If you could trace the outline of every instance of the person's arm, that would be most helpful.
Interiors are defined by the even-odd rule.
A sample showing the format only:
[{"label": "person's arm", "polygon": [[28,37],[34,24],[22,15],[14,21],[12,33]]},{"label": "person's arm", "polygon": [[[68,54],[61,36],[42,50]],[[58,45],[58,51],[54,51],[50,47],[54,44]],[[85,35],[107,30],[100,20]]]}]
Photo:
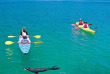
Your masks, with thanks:
[{"label": "person's arm", "polygon": [[84,23],[82,27],[83,29],[84,25]]},{"label": "person's arm", "polygon": [[26,35],[28,35],[27,31],[26,30]]},{"label": "person's arm", "polygon": [[87,23],[87,28],[89,28],[88,24]]},{"label": "person's arm", "polygon": [[22,37],[22,32],[21,30],[20,37]]},{"label": "person's arm", "polygon": [[26,34],[28,38],[28,34],[26,30]]}]

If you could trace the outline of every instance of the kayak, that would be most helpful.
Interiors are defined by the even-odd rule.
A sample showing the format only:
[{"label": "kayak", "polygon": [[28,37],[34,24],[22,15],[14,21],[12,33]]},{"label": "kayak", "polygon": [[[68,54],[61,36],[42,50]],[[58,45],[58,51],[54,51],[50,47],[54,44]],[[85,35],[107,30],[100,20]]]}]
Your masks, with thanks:
[{"label": "kayak", "polygon": [[79,25],[77,21],[76,24],[76,26],[77,24],[80,29],[81,29],[94,35],[95,33],[95,31],[89,28],[82,28],[83,25]]},{"label": "kayak", "polygon": [[[29,52],[31,44],[30,43],[26,42],[26,40],[23,39],[21,40],[21,43],[19,43],[19,46],[22,52],[23,52],[24,54],[27,54]],[[21,38],[19,37],[19,41]],[[28,41],[28,40],[27,40]]]}]

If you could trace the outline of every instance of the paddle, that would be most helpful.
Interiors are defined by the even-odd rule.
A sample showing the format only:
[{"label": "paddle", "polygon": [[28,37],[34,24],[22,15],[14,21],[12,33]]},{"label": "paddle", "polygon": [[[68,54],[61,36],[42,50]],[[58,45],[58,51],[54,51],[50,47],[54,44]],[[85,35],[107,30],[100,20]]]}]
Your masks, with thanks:
[{"label": "paddle", "polygon": [[[99,27],[89,27],[92,28],[97,29]],[[87,25],[91,25],[93,24],[89,24]]]},{"label": "paddle", "polygon": [[44,43],[42,42],[30,42],[33,43]]},{"label": "paddle", "polygon": [[5,43],[6,45],[10,45],[14,43],[16,43],[11,41],[6,41]]},{"label": "paddle", "polygon": [[[5,43],[6,45],[10,45],[14,43],[18,43],[18,42],[6,41]],[[33,43],[44,43],[42,42],[30,42]]]},{"label": "paddle", "polygon": [[37,35],[35,36],[28,36],[30,37],[41,38],[41,35]]},{"label": "paddle", "polygon": [[93,24],[89,24],[87,25],[91,25]]},{"label": "paddle", "polygon": [[97,29],[99,27],[94,27],[92,28]]},{"label": "paddle", "polygon": [[99,27],[89,27],[92,28],[97,29]]},{"label": "paddle", "polygon": [[[76,26],[76,24],[71,24],[72,26]],[[87,25],[91,25],[93,24],[89,24]]]},{"label": "paddle", "polygon": [[79,29],[79,27],[77,26],[73,27],[76,29]]},{"label": "paddle", "polygon": [[8,36],[8,38],[19,37],[17,36]]},{"label": "paddle", "polygon": [[72,24],[70,25],[75,26],[77,24]]},{"label": "paddle", "polygon": [[[30,37],[41,38],[41,36],[39,35],[35,35],[37,36],[28,36]],[[8,36],[8,38],[11,38],[18,37],[20,36]]]}]

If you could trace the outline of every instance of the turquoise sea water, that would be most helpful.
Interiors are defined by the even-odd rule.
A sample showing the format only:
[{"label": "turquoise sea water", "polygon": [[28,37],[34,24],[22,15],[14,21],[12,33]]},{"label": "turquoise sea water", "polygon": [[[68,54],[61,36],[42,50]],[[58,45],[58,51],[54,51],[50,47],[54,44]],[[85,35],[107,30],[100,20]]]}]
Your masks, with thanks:
[{"label": "turquoise sea water", "polygon": [[[63,2],[59,1],[61,2],[0,2],[0,39],[1,37],[0,44],[0,74],[32,74],[32,73],[23,69],[25,67],[38,68],[42,68],[51,67],[55,65],[56,65],[61,68],[60,69],[55,71],[48,71],[40,73],[41,74],[110,74],[110,26],[109,28],[110,22],[110,2],[90,2],[92,3],[84,2],[81,3],[77,2]],[[22,26],[26,26],[28,33],[31,36],[39,35],[43,36],[39,39],[37,39],[32,37],[30,38],[32,42],[38,41],[42,41],[44,43],[42,44],[31,44],[31,48],[27,56],[24,56],[24,55],[19,48],[18,44],[16,43],[8,46],[3,43],[6,41],[11,41],[16,42],[18,41],[18,37],[14,38],[7,38],[7,36],[11,35],[15,36],[19,36]],[[83,31],[79,29],[74,29],[74,27],[70,24],[77,22],[81,17],[83,21],[87,21],[88,23],[92,23],[91,27],[98,27],[98,29],[97,29],[91,28],[96,31],[95,35],[92,35]]]}]

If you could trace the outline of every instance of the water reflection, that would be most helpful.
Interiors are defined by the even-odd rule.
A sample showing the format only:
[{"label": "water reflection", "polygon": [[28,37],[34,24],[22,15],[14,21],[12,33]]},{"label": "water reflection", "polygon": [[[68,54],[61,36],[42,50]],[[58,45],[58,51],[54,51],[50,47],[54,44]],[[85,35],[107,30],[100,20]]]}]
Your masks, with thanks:
[{"label": "water reflection", "polygon": [[11,49],[7,48],[6,51],[6,56],[12,56],[13,55],[13,51]]},{"label": "water reflection", "polygon": [[74,45],[79,45],[75,48],[79,48],[77,49],[81,48],[78,46],[82,46],[85,47],[93,43],[90,41],[94,41],[94,35],[91,34],[79,29],[76,29],[72,28],[72,40],[74,43]]},{"label": "water reflection", "polygon": [[75,38],[79,36],[83,36],[84,39],[84,37],[87,38],[85,37],[94,38],[94,35],[91,34],[80,29],[78,29],[72,28],[72,34],[73,34]]},{"label": "water reflection", "polygon": [[13,51],[9,48],[8,49],[7,47],[6,52],[7,59],[11,61],[8,61],[8,63],[11,62],[15,62],[13,61],[12,60]]}]

